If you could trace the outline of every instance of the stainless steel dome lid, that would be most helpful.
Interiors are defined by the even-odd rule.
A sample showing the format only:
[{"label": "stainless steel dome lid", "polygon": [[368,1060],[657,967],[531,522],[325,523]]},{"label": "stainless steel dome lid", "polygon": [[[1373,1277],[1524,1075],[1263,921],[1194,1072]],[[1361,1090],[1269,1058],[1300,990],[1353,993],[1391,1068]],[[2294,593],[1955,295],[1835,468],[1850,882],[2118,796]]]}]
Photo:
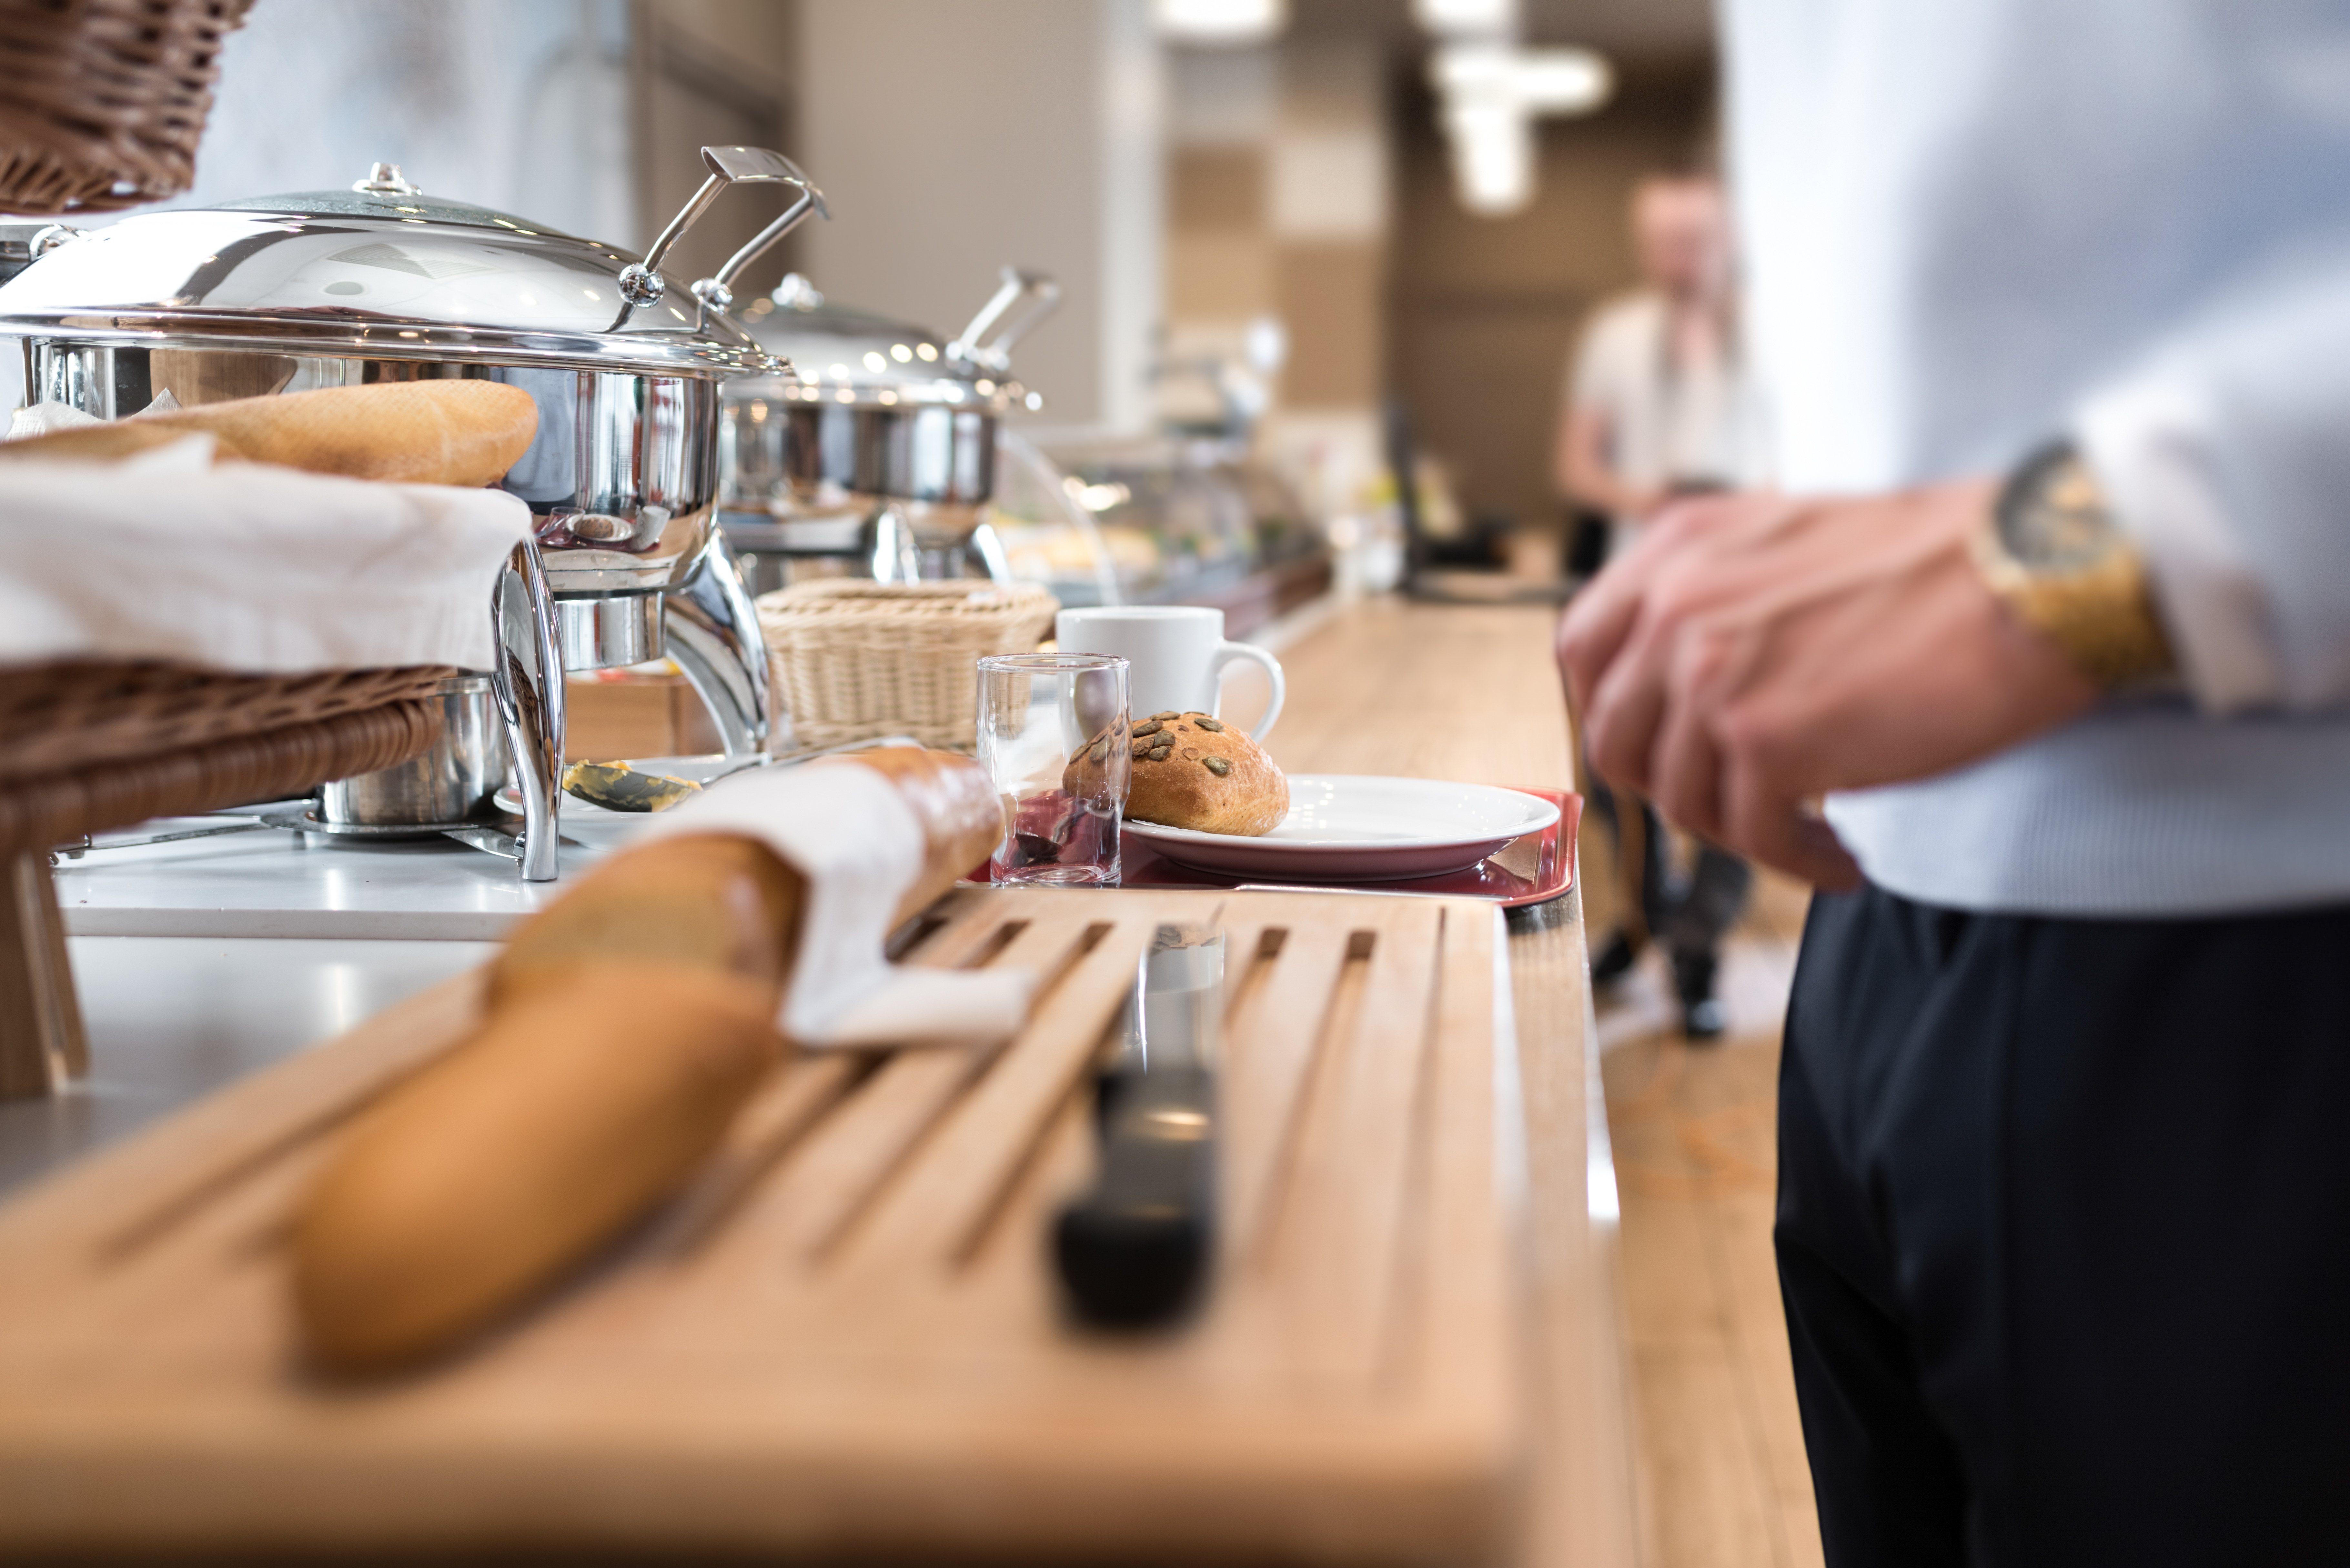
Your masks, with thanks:
[{"label": "stainless steel dome lid", "polygon": [[[723,313],[728,278],[810,210],[823,211],[821,194],[781,155],[743,148],[704,149],[711,174],[702,192],[657,242],[648,265],[628,252],[490,209],[428,196],[385,163],[348,191],[291,193],[136,216],[101,229],[46,233],[47,248],[0,289],[0,334],[161,345],[176,341],[311,355],[547,365],[672,376],[788,375],[790,368]],[[677,290],[657,273],[660,255],[727,183],[780,182],[798,189],[795,204],[711,279]]]},{"label": "stainless steel dome lid", "polygon": [[737,317],[764,348],[795,369],[793,380],[769,375],[729,382],[729,400],[754,397],[868,406],[946,405],[994,414],[1041,404],[1010,373],[1009,348],[1056,306],[1061,289],[1055,279],[1006,266],[998,287],[962,332],[951,339],[918,325],[828,302],[803,275],[792,273],[774,293],[741,309]]}]

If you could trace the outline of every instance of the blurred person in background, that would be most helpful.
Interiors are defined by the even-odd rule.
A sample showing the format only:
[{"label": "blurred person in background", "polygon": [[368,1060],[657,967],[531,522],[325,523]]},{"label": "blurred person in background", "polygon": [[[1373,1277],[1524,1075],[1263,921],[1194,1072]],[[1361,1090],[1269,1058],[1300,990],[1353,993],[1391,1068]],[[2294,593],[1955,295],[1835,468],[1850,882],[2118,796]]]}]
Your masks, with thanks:
[{"label": "blurred person in background", "polygon": [[1783,493],[1669,504],[1567,610],[1559,648],[1596,769],[1685,826],[1816,883],[1783,1039],[1776,1246],[1807,1447],[1831,1565],[2350,1563],[2350,6],[2207,1],[1723,0],[1723,30],[1747,337],[1768,392]]},{"label": "blurred person in background", "polygon": [[1641,286],[1595,306],[1583,328],[1568,375],[1556,452],[1558,484],[1569,498],[1609,518],[1611,558],[1629,549],[1646,519],[1673,495],[1751,486],[1764,480],[1767,448],[1740,350],[1730,226],[1720,182],[1708,175],[1652,175],[1638,182],[1630,202],[1629,224]]},{"label": "blurred person in background", "polygon": [[[1557,446],[1558,483],[1570,499],[1608,519],[1610,556],[1628,550],[1646,519],[1671,497],[1752,487],[1764,478],[1762,428],[1739,351],[1729,225],[1719,182],[1701,175],[1654,175],[1638,182],[1630,203],[1630,228],[1642,286],[1595,308],[1581,336],[1568,379]],[[1635,794],[1621,800],[1600,781],[1592,790],[1593,809],[1616,836],[1626,913],[1592,964],[1595,982],[1610,985],[1631,970],[1648,936],[1668,951],[1686,1037],[1702,1041],[1719,1037],[1726,1022],[1715,992],[1721,940],[1743,909],[1752,877],[1746,862],[1707,840],[1676,846],[1651,806]]]}]

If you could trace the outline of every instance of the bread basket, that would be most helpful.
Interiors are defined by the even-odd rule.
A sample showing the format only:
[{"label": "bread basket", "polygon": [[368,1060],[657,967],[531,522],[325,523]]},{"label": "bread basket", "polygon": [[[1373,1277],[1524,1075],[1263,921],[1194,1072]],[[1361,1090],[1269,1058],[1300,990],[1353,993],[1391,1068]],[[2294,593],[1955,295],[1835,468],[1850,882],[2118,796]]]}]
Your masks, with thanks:
[{"label": "bread basket", "polygon": [[287,677],[230,675],[143,661],[120,664],[75,663],[0,670],[0,730],[11,742],[0,763],[0,856],[31,851],[159,815],[191,813],[307,790],[319,781],[397,763],[430,746],[439,730],[437,712],[426,701],[443,670],[437,668],[335,671]]},{"label": "bread basket", "polygon": [[801,584],[763,597],[756,602],[782,701],[798,748],[830,746],[891,734],[911,735],[932,748],[971,753],[976,744],[976,659],[988,654],[1032,651],[1049,633],[1059,602],[1041,587],[960,580],[893,585],[858,580],[827,580]]},{"label": "bread basket", "polygon": [[283,677],[229,674],[151,662],[82,662],[0,667],[0,734],[9,742],[0,759],[0,1100],[49,1094],[88,1071],[88,1054],[46,851],[88,835],[156,816],[282,798],[328,780],[396,765],[432,746],[441,731],[441,711],[428,699],[444,670],[432,667],[335,671]]},{"label": "bread basket", "polygon": [[51,0],[0,5],[0,211],[27,214],[120,209],[178,195],[192,182],[195,155],[210,109],[224,36],[241,24],[252,0]]}]

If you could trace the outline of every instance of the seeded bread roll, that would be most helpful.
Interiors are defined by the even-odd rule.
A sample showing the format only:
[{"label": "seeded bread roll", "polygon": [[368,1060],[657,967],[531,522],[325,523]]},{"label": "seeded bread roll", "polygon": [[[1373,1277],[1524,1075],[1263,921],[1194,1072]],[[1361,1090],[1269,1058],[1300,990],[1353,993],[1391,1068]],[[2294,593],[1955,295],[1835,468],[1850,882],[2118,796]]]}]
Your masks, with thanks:
[{"label": "seeded bread roll", "polygon": [[1211,833],[1254,836],[1267,833],[1284,819],[1290,801],[1284,775],[1247,734],[1201,712],[1163,712],[1135,721],[1129,727],[1131,777],[1125,815],[1136,820]]}]

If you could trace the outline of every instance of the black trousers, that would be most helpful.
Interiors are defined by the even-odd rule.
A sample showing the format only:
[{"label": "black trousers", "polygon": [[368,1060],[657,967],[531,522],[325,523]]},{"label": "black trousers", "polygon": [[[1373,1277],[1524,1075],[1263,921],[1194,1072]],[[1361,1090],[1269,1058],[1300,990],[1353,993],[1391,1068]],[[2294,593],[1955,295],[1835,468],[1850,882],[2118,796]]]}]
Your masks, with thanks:
[{"label": "black trousers", "polygon": [[1829,1565],[2350,1564],[2350,909],[2237,919],[2124,921],[1976,916],[1916,905],[1874,888],[1814,899],[1791,1002],[1782,1072],[1777,1251],[1803,1419]]}]

